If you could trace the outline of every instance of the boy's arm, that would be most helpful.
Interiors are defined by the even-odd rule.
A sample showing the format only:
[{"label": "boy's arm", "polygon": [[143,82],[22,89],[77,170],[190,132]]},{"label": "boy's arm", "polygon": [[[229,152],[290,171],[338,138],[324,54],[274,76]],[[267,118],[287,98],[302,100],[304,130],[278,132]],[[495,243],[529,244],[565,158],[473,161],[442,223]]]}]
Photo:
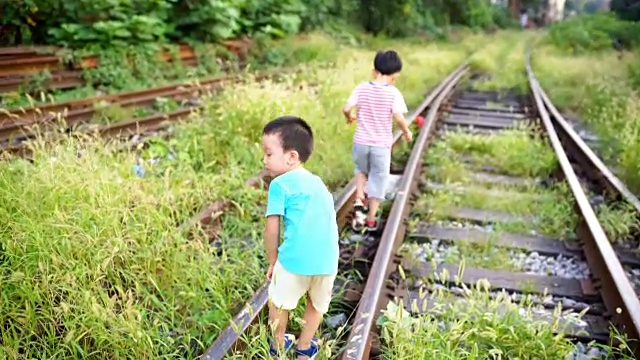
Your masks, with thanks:
[{"label": "boy's arm", "polygon": [[408,112],[407,106],[403,97],[398,89],[395,97],[393,105],[392,113],[393,111],[393,117],[396,123],[399,127],[405,136],[405,138],[410,137],[411,133],[407,122],[405,119],[404,114]]},{"label": "boy's arm", "polygon": [[343,113],[346,119],[348,124],[350,124],[356,120],[356,117],[354,113],[353,115],[352,109],[353,111],[353,107],[348,105],[345,105],[344,109],[343,107]]},{"label": "boy's arm", "polygon": [[280,239],[280,217],[284,215],[285,201],[285,194],[281,185],[276,181],[272,181],[269,187],[267,208],[266,213],[266,221],[264,239],[266,251],[270,266],[276,265],[277,257],[277,251]]},{"label": "boy's arm", "polygon": [[409,130],[408,124],[404,116],[404,114],[400,113],[394,113],[393,116],[396,123],[403,133],[406,134],[410,133],[410,128]]},{"label": "boy's arm", "polygon": [[342,110],[348,124],[350,124],[356,120],[356,116],[353,112],[353,109],[357,106],[358,94],[358,87],[356,87],[352,92],[347,100],[346,104],[345,105]]},{"label": "boy's arm", "polygon": [[266,222],[264,238],[265,248],[270,267],[276,264],[277,258],[277,252],[280,236],[280,216],[272,215],[267,217]]}]

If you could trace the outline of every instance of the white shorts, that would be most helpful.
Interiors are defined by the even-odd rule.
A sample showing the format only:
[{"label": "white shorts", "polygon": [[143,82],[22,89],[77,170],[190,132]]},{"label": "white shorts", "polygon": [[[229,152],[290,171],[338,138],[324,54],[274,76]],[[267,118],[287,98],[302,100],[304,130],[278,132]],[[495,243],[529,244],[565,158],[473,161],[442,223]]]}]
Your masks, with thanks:
[{"label": "white shorts", "polygon": [[306,276],[293,274],[289,272],[277,261],[272,272],[272,279],[269,285],[268,290],[269,299],[275,306],[284,310],[292,310],[296,308],[299,301],[302,296],[308,293],[314,307],[319,312],[323,314],[328,311],[332,295],[333,286],[336,275],[328,275]]}]

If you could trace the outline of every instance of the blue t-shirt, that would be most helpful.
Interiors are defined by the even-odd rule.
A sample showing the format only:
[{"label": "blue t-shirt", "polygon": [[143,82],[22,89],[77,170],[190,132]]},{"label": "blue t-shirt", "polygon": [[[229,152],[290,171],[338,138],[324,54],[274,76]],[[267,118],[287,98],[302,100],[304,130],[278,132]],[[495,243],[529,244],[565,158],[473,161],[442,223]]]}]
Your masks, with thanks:
[{"label": "blue t-shirt", "polygon": [[318,275],[331,275],[336,274],[338,266],[339,250],[339,237],[333,198],[326,186],[320,178],[302,167],[283,174],[272,180],[269,187],[266,216],[275,215],[284,216],[284,240],[278,249],[278,260],[285,269],[291,273],[305,276]]}]

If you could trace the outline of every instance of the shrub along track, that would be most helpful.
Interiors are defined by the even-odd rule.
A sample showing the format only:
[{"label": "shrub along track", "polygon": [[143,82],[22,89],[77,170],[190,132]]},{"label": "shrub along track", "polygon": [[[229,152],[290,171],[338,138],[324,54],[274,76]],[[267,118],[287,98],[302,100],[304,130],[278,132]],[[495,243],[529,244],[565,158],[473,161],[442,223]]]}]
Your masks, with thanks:
[{"label": "shrub along track", "polygon": [[[541,338],[559,333],[579,342],[575,347],[566,340],[563,346],[530,345],[527,340],[517,339],[513,355],[529,352],[542,356],[564,356],[572,352],[593,355],[600,350],[583,345],[590,339],[605,342],[610,339],[609,320],[632,340],[637,340],[640,327],[640,303],[621,265],[640,269],[640,260],[611,246],[581,186],[581,181],[600,184],[597,191],[611,190],[615,195],[633,204],[624,188],[601,164],[568,161],[585,156],[584,144],[577,144],[569,129],[557,136],[554,126],[562,126],[558,119],[551,120],[535,77],[530,75],[532,96],[468,90],[454,91],[458,82],[468,71],[465,64],[446,78],[427,98],[413,116],[426,113],[426,122],[416,139],[385,221],[381,236],[343,235],[340,272],[343,279],[335,288],[341,306],[332,305],[328,321],[334,329],[328,336],[331,349],[343,345],[345,328],[351,331],[342,354],[343,359],[367,359],[384,354],[407,353],[394,347],[398,332],[381,342],[374,323],[393,297],[403,300],[407,311],[415,314],[431,314],[452,321],[477,305],[478,297],[486,296],[483,309],[502,314],[524,313],[540,323],[535,328]],[[258,324],[265,324],[264,310],[267,299],[266,282],[205,353],[202,359],[247,358],[266,353],[266,348],[256,349],[256,340],[266,346],[264,332]],[[349,224],[354,186],[352,181],[335,200],[340,229]],[[582,170],[589,178],[578,179],[572,167]],[[429,165],[426,179],[421,178],[423,160]],[[498,293],[503,290],[511,294],[507,297],[520,305],[515,306]],[[557,305],[574,313],[553,313]],[[357,308],[352,322],[345,315]],[[408,232],[411,244],[401,247]],[[352,276],[353,269],[360,273],[359,281]],[[493,321],[514,321],[512,316]],[[563,143],[571,153],[569,158],[563,149]],[[394,315],[386,311],[387,320]],[[415,340],[409,347],[416,349]],[[534,121],[537,114],[542,122]],[[421,356],[435,356],[427,352]]]},{"label": "shrub along track", "polygon": [[[23,109],[12,109],[0,114],[0,150],[23,157],[30,157],[30,146],[24,141],[44,132],[59,128],[68,133],[96,133],[101,136],[112,138],[137,135],[166,128],[173,122],[185,119],[192,113],[204,108],[198,98],[244,79],[240,76],[225,76],[195,81],[197,82],[162,86],[141,90],[44,105]],[[158,109],[147,116],[137,117],[133,111],[122,110],[129,108],[136,110],[146,107],[153,107],[168,101],[174,102],[173,109]],[[280,72],[271,71],[255,74],[254,79],[260,81],[279,74]],[[89,124],[83,128],[83,124],[94,122],[105,116],[110,123],[104,125],[96,124]]]}]

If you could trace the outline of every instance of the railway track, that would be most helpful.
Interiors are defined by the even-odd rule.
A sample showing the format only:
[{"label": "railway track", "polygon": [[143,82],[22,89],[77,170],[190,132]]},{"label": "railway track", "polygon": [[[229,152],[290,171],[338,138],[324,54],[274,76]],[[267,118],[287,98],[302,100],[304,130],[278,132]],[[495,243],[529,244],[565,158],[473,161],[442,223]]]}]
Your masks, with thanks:
[{"label": "railway track", "polygon": [[[634,342],[640,340],[640,289],[634,289],[634,274],[640,267],[640,260],[623,247],[612,246],[592,207],[593,200],[585,194],[585,188],[613,200],[623,200],[637,207],[638,201],[626,188],[595,156],[550,103],[527,64],[531,94],[527,96],[475,91],[463,85],[473,83],[466,64],[457,69],[432,91],[409,119],[424,114],[426,119],[392,195],[394,199],[382,223],[382,233],[364,236],[347,232],[342,237],[340,271],[340,311],[340,320],[328,337],[343,359],[366,359],[382,357],[393,352],[393,338],[384,337],[376,323],[391,302],[402,304],[408,314],[443,318],[471,307],[474,293],[503,300],[507,295],[512,301],[490,309],[503,316],[524,313],[576,342],[574,357],[593,356],[601,350],[584,345],[592,340],[607,343],[610,339],[610,323]],[[264,310],[267,299],[267,286],[265,282],[201,357],[206,360],[248,356],[260,326],[265,324]],[[335,199],[339,228],[346,228],[350,221],[355,185],[352,181]],[[358,280],[348,274],[355,269],[363,276]],[[640,355],[640,348],[631,342],[634,355]],[[553,313],[558,305],[569,312]]]},{"label": "railway track", "polygon": [[[187,118],[190,114],[203,108],[200,98],[206,94],[222,89],[227,84],[243,81],[243,76],[226,76],[201,80],[195,83],[182,83],[135,91],[38,106],[25,109],[14,109],[0,114],[0,151],[23,157],[30,157],[31,149],[25,141],[41,133],[56,130],[64,130],[65,132],[96,133],[101,136],[111,138],[134,135],[164,129],[173,122]],[[161,111],[142,117],[133,117],[105,125],[94,124],[86,127],[105,109],[114,107],[123,108],[150,108],[161,99],[170,99],[179,104],[177,109],[166,112]],[[259,81],[274,76],[276,72],[263,72],[255,75],[254,79]]]},{"label": "railway track", "polygon": [[[82,73],[83,69],[98,67],[100,62],[98,56],[86,56],[76,62],[63,60],[62,56],[58,54],[62,49],[54,47],[12,47],[0,49],[0,94],[18,90],[35,74],[45,71],[49,72],[51,76],[43,85],[47,90],[66,89],[78,87],[84,84]],[[190,46],[185,44],[179,44],[176,58],[187,66],[197,66],[197,56],[194,49]],[[174,55],[164,49],[158,56],[162,61],[169,62],[174,61]]]},{"label": "railway track", "polygon": [[[83,69],[95,68],[100,66],[100,59],[96,56],[86,56],[75,61],[68,61],[59,53],[64,50],[56,47],[40,46],[33,47],[12,47],[0,48],[0,94],[21,90],[22,86],[28,83],[33,75],[46,71],[50,74],[41,86],[46,90],[60,90],[76,88],[85,84],[82,74]],[[193,67],[198,65],[198,56],[195,49],[191,46],[186,44],[177,44],[177,51],[175,55],[170,51],[164,50],[159,52],[158,57],[161,61],[168,62],[179,61],[186,66]],[[248,47],[252,46],[252,40],[244,37],[239,39],[222,41],[221,45],[236,55],[241,62],[243,61]]]}]

